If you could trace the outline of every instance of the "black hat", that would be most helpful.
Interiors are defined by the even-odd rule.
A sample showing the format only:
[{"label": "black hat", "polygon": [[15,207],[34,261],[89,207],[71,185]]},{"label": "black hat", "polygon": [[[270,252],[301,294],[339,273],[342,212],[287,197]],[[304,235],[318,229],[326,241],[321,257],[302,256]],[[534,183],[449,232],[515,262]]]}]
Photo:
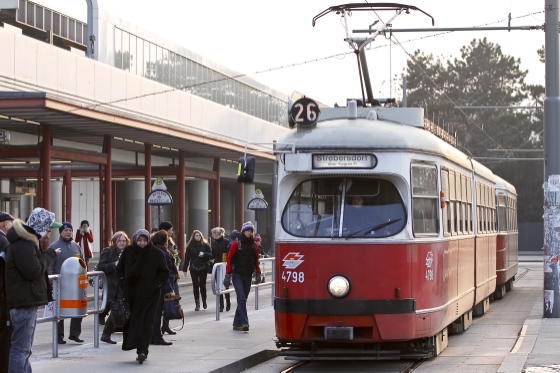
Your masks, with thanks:
[{"label": "black hat", "polygon": [[84,225],[85,223],[88,227],[90,226],[89,221],[85,220],[83,220],[82,222],[81,220],[80,227]]},{"label": "black hat", "polygon": [[6,221],[9,220],[13,221],[16,219],[8,213],[3,211],[0,211],[0,222]]},{"label": "black hat", "polygon": [[168,231],[173,227],[172,223],[171,223],[167,221],[162,221],[159,226],[159,230],[163,230]]}]

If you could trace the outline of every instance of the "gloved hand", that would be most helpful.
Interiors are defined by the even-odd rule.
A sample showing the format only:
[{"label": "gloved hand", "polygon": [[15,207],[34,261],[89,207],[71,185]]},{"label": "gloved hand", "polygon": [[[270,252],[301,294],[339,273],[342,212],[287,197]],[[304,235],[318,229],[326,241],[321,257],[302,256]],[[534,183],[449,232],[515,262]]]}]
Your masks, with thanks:
[{"label": "gloved hand", "polygon": [[227,288],[229,288],[231,285],[231,276],[233,275],[229,274],[226,274],[224,278],[223,285]]},{"label": "gloved hand", "polygon": [[261,282],[261,275],[260,273],[256,273],[255,280],[256,284],[260,284]]},{"label": "gloved hand", "polygon": [[90,231],[89,227],[87,227],[83,230],[87,233],[89,233],[89,229]]},{"label": "gloved hand", "polygon": [[200,252],[199,253],[199,257],[202,257],[204,253],[202,251]]}]

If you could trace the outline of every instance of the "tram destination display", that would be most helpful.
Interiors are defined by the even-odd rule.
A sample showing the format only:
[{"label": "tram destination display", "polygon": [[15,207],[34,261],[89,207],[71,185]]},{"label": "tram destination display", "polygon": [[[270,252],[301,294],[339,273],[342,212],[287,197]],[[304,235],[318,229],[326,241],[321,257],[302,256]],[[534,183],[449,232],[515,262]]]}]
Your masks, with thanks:
[{"label": "tram destination display", "polygon": [[336,169],[340,168],[347,169],[372,169],[376,167],[377,163],[377,158],[371,154],[318,154],[313,156],[313,169]]}]

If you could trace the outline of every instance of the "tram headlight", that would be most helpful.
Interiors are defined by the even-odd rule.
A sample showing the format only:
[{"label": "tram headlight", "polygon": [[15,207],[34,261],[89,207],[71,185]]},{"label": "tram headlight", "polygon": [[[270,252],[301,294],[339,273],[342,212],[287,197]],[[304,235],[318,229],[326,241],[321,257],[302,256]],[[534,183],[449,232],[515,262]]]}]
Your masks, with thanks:
[{"label": "tram headlight", "polygon": [[347,278],[337,275],[331,278],[328,283],[328,290],[331,295],[336,298],[343,298],[349,293],[350,289],[350,284]]}]

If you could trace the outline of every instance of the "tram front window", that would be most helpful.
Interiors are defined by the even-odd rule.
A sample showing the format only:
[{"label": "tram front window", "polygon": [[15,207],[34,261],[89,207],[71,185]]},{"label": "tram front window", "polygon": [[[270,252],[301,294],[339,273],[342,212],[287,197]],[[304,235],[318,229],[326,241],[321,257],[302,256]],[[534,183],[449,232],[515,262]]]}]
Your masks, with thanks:
[{"label": "tram front window", "polygon": [[376,178],[325,178],[309,180],[299,184],[288,201],[282,216],[282,224],[286,232],[298,237],[360,237],[375,238],[386,237],[399,233],[406,225],[406,211],[399,193],[394,185],[387,180]]}]

